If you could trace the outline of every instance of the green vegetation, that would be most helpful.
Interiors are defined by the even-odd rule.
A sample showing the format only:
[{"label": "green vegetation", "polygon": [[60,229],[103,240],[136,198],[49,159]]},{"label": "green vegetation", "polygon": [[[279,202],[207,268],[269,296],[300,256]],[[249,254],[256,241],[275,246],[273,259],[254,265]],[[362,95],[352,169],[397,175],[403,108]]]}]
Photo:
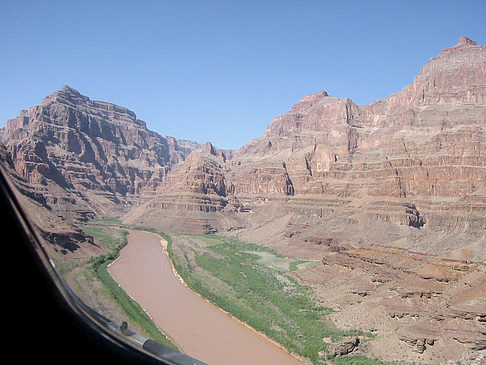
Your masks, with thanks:
[{"label": "green vegetation", "polygon": [[[170,258],[179,274],[190,288],[242,321],[276,341],[294,353],[310,359],[316,363],[324,363],[324,359],[320,359],[318,353],[327,347],[322,338],[329,337],[335,340],[348,336],[361,334],[356,331],[343,332],[334,327],[326,318],[332,309],[316,306],[312,299],[312,289],[301,285],[286,273],[308,262],[286,258],[264,247],[241,242],[235,239],[217,236],[175,235],[171,237],[160,233],[168,242],[168,250]],[[356,357],[343,356],[340,361],[358,361]]]},{"label": "green vegetation", "polygon": [[94,237],[101,245],[110,250],[108,254],[101,255],[91,259],[88,266],[91,273],[102,283],[105,290],[112,301],[118,305],[128,318],[132,325],[137,325],[143,329],[145,335],[152,339],[172,348],[177,349],[158,329],[144,310],[134,301],[129,296],[116,282],[111,276],[106,267],[117,258],[121,249],[126,245],[127,241],[126,236],[128,232],[107,227],[116,223],[112,221],[108,223],[104,220],[95,222],[95,225],[88,225],[81,227],[84,232]]},{"label": "green vegetation", "polygon": [[122,222],[119,218],[113,217],[108,217],[98,220],[94,220],[90,221],[89,225],[92,226],[94,225],[99,226],[121,226],[123,225]]},{"label": "green vegetation", "polygon": [[332,309],[317,306],[312,299],[313,293],[312,289],[300,284],[288,273],[316,263],[314,262],[286,258],[267,248],[257,245],[244,243],[233,238],[211,235],[165,234],[149,228],[124,226],[116,219],[96,221],[83,227],[84,231],[96,238],[97,242],[109,249],[110,253],[92,259],[89,264],[90,270],[106,289],[113,301],[117,303],[130,320],[145,330],[146,335],[173,348],[176,348],[159,331],[141,307],[124,292],[111,277],[107,270],[108,264],[118,257],[119,251],[126,243],[126,232],[108,227],[113,226],[149,231],[158,234],[168,242],[168,253],[176,270],[190,288],[234,316],[282,345],[292,352],[311,360],[316,364],[380,365],[385,363],[358,355],[349,355],[334,357],[320,357],[319,352],[325,349],[327,345],[322,339],[329,336],[334,342],[346,336],[364,335],[358,331],[341,331],[334,327],[326,318]]},{"label": "green vegetation", "polygon": [[286,258],[269,251],[249,251],[246,253],[258,255],[261,258],[257,261],[264,266],[283,272],[294,271],[310,265],[314,265],[316,263],[313,261],[308,261]]},{"label": "green vegetation", "polygon": [[87,225],[80,227],[83,231],[85,233],[95,238],[96,241],[104,247],[111,251],[110,255],[118,255],[119,250],[126,244],[126,233],[128,232],[116,229],[111,229],[102,225],[95,224],[97,225]]}]

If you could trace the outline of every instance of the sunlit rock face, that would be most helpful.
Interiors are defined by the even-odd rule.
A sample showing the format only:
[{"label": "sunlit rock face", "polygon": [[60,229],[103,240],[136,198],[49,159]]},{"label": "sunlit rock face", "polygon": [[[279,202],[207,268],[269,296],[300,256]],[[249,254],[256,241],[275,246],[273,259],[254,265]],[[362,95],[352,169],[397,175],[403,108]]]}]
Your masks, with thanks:
[{"label": "sunlit rock face", "polygon": [[[340,100],[324,91],[305,96],[286,113],[275,118],[262,136],[245,145],[229,160],[221,150],[217,156],[206,149],[196,153],[179,167],[170,172],[162,189],[155,199],[164,200],[164,192],[189,192],[203,196],[219,196],[218,210],[235,207],[228,200],[237,200],[248,212],[261,207],[260,200],[286,202],[278,214],[287,214],[297,205],[296,215],[303,216],[301,207],[304,200],[308,214],[321,216],[328,212],[330,217],[337,217],[334,206],[351,207],[359,201],[361,208],[361,219],[347,217],[343,222],[353,222],[368,219],[413,226],[423,225],[427,222],[452,230],[464,228],[481,237],[485,235],[481,228],[484,206],[479,198],[474,208],[468,208],[464,201],[471,194],[483,196],[482,190],[486,176],[485,164],[486,74],[486,48],[462,36],[457,45],[444,51],[438,56],[430,60],[411,84],[398,93],[364,106],[358,106],[349,99]],[[217,230],[230,228],[223,225],[212,227]],[[469,209],[472,214],[463,215]]]},{"label": "sunlit rock face", "polygon": [[316,260],[319,264],[292,274],[305,283],[314,285],[317,298],[322,304],[340,310],[331,316],[339,327],[378,331],[378,338],[367,346],[368,355],[386,360],[441,363],[447,358],[468,363],[485,346],[486,228],[486,48],[463,36],[457,44],[429,60],[412,82],[401,91],[367,105],[356,105],[350,98],[338,99],[323,91],[305,96],[286,113],[274,118],[263,134],[237,151],[222,151],[208,142],[204,145],[161,136],[151,131],[128,109],[108,103],[92,100],[67,86],[8,122],[0,134],[15,171],[33,186],[32,195],[42,205],[69,220],[103,216],[123,216],[124,222],[177,232],[229,234],[244,240],[267,245],[285,255]]},{"label": "sunlit rock face", "polygon": [[[62,89],[46,97],[40,105],[21,112],[17,118],[8,121],[2,132],[2,141],[6,146],[12,157],[16,171],[29,182],[45,188],[47,197],[52,206],[65,215],[83,215],[82,211],[93,211],[102,215],[117,213],[121,206],[130,206],[150,179],[163,176],[169,167],[182,161],[193,148],[199,147],[197,144],[183,141],[180,146],[177,139],[170,137],[165,138],[147,129],[144,122],[136,118],[136,114],[125,108],[110,103],[91,100],[69,86],[64,86]],[[63,193],[54,192],[54,186]]]},{"label": "sunlit rock face", "polygon": [[317,297],[323,305],[339,309],[332,319],[340,327],[377,331],[380,338],[367,346],[368,354],[382,359],[417,363],[449,360],[472,361],[485,346],[486,229],[486,48],[464,37],[455,46],[445,50],[427,63],[412,83],[397,93],[364,106],[358,106],[349,99],[340,100],[323,91],[305,96],[286,113],[276,117],[261,137],[251,141],[229,159],[214,147],[194,152],[192,156],[171,170],[150,200],[133,209],[126,217],[127,222],[138,222],[160,228],[193,232],[217,232],[236,235],[242,239],[267,245],[286,255],[318,260],[322,263],[296,273],[298,279],[316,288]]}]

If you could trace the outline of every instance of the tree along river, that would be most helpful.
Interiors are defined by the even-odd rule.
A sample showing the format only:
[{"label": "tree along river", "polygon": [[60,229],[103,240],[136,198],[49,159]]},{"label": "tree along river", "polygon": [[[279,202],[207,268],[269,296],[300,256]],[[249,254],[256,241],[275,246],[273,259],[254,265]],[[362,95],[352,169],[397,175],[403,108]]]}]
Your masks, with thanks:
[{"label": "tree along river", "polygon": [[246,326],[194,293],[180,282],[173,271],[171,263],[165,251],[166,242],[153,233],[138,231],[129,231],[127,245],[121,250],[119,258],[109,266],[109,272],[117,282],[133,299],[137,301],[152,318],[155,323],[181,351],[193,357],[212,365],[225,364],[280,364],[302,364],[302,362],[253,330]]}]

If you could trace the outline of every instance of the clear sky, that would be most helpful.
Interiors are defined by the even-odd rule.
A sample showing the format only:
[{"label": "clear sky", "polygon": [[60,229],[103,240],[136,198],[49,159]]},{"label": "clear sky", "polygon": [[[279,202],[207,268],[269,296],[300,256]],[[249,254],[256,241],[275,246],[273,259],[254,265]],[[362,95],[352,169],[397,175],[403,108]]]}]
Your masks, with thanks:
[{"label": "clear sky", "polygon": [[44,97],[67,84],[93,99],[110,102],[130,108],[156,132],[203,143],[209,140],[221,148],[238,148],[260,135],[275,116],[287,112],[302,96],[322,90],[340,98],[348,97],[358,104],[366,104],[400,90],[411,82],[429,58],[436,56],[443,49],[455,45],[462,34],[486,46],[486,0],[456,0],[310,1],[303,0],[285,1],[230,1],[179,0],[167,1],[90,1],[0,0],[0,125],[17,116],[20,110],[39,104]]}]

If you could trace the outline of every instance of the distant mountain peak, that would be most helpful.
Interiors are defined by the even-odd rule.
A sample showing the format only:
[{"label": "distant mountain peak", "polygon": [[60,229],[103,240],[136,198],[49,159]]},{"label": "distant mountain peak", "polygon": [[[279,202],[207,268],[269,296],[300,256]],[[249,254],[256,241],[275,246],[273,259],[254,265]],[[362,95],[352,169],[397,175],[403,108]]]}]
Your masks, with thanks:
[{"label": "distant mountain peak", "polygon": [[479,46],[475,41],[471,39],[466,36],[461,36],[459,39],[457,44],[449,48],[444,49],[437,57],[433,58],[434,59],[453,54],[460,54],[464,52],[469,52],[470,50],[474,50],[474,49],[483,47],[485,46]]},{"label": "distant mountain peak", "polygon": [[63,92],[67,92],[71,93],[80,94],[79,91],[66,84],[64,85],[63,85],[61,89],[59,91]]},{"label": "distant mountain peak", "polygon": [[325,97],[327,97],[330,95],[327,93],[328,92],[323,90],[313,94],[309,94],[302,97],[301,96],[300,102],[309,102],[316,101],[320,100]]},{"label": "distant mountain peak", "polygon": [[51,95],[58,94],[62,94],[66,95],[67,94],[72,95],[86,97],[83,95],[77,90],[66,84],[56,91]]},{"label": "distant mountain peak", "polygon": [[470,45],[477,45],[477,42],[476,42],[472,40],[466,36],[461,36],[463,37],[460,37],[459,41],[457,45],[457,46]]},{"label": "distant mountain peak", "polygon": [[62,88],[49,95],[42,101],[41,105],[46,105],[51,103],[55,101],[59,102],[59,101],[75,103],[80,102],[85,102],[90,100],[89,97],[83,95],[77,90],[66,84],[61,87]]}]

